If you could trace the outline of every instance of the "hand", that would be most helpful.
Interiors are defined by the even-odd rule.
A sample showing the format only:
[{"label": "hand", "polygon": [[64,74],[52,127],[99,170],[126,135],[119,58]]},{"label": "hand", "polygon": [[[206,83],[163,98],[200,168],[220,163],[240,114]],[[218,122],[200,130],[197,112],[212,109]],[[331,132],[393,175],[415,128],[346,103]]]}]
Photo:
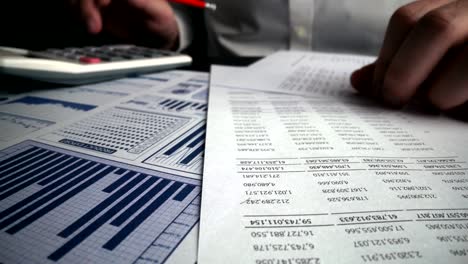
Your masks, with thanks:
[{"label": "hand", "polygon": [[[394,107],[402,107],[414,97],[423,97],[436,107],[444,111],[460,108],[468,101],[468,1],[464,0],[457,1],[451,0],[420,0],[399,8],[390,19],[383,45],[376,61],[353,73],[351,80],[353,86],[362,93],[377,98]],[[468,116],[468,112],[463,113]]]},{"label": "hand", "polygon": [[177,48],[179,36],[178,28],[173,10],[166,0],[69,0],[74,10],[78,11],[80,17],[86,25],[89,33],[96,34],[105,31],[125,41],[129,41],[135,43],[155,46],[159,48],[172,49]]}]

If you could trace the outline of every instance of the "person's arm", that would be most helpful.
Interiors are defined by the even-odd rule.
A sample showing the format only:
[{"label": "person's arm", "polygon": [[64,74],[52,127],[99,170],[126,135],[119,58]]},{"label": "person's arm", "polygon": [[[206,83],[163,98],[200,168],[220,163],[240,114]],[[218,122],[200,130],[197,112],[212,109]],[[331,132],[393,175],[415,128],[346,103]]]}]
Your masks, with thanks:
[{"label": "person's arm", "polygon": [[468,100],[468,1],[436,0],[421,0],[406,5],[397,10],[391,18],[380,53],[376,62],[357,71],[352,75],[351,80],[354,87],[361,92],[383,101],[391,106],[400,107],[406,104],[414,97],[423,97],[439,109],[447,111],[465,104]]}]

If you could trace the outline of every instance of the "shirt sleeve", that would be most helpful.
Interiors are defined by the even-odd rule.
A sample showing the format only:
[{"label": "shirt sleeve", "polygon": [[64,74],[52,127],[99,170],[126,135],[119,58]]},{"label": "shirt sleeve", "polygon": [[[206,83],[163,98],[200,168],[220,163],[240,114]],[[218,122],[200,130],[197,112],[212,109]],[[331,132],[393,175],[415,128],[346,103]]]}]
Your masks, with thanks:
[{"label": "shirt sleeve", "polygon": [[185,49],[192,43],[193,37],[193,30],[190,25],[191,25],[191,18],[188,13],[188,12],[185,8],[181,6],[176,4],[172,4],[173,9],[175,14],[175,16],[179,31],[179,45],[177,49],[177,51],[181,51]]}]

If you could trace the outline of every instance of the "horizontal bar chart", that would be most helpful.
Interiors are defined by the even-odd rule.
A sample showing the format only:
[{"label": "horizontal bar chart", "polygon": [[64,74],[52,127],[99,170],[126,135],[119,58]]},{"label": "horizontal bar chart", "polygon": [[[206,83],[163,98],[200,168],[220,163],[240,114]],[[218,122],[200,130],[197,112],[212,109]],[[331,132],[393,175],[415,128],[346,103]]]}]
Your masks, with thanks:
[{"label": "horizontal bar chart", "polygon": [[[4,201],[0,206],[0,246],[5,249],[10,244],[32,245],[20,250],[1,250],[0,255],[0,263],[33,254],[38,262],[57,261],[80,263],[80,259],[72,258],[77,252],[88,254],[97,254],[100,263],[113,263],[120,260],[122,254],[135,261],[152,249],[151,256],[157,256],[156,263],[163,263],[191,229],[199,221],[198,211],[200,192],[200,181],[166,173],[153,171],[66,150],[31,141],[27,141],[9,149],[3,150],[0,160],[2,179],[0,186],[0,198]],[[163,246],[159,247],[152,246],[157,239],[165,235],[168,229],[177,230],[178,234]],[[36,250],[45,241],[50,246],[48,252]],[[23,163],[27,160],[31,161],[27,166],[17,166],[17,162]],[[140,248],[136,249],[134,245],[134,240],[139,241]],[[171,226],[180,225],[183,221],[185,228],[176,228]],[[147,237],[150,229],[151,236]]]}]

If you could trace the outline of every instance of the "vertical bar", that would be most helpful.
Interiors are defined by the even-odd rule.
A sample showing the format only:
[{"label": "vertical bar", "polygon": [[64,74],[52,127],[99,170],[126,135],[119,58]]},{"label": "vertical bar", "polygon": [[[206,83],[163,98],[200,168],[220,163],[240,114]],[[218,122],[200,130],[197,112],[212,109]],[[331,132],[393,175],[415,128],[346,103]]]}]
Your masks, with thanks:
[{"label": "vertical bar", "polygon": [[[25,155],[32,155],[28,157],[30,157],[40,150],[40,149],[36,147],[32,147],[19,153],[12,156],[2,161],[1,161],[3,165],[0,166],[0,171],[2,171],[6,168],[12,165],[9,163]],[[16,165],[16,162],[15,163]]]},{"label": "vertical bar", "polygon": [[[41,158],[49,154],[50,151],[44,150],[39,150],[39,151],[21,158],[16,162],[15,162],[14,166],[13,166],[6,170],[1,172],[0,175],[0,179],[7,175],[8,175],[13,172],[19,168],[21,169],[24,168],[24,164],[23,163],[29,162],[29,160],[31,157],[33,161],[38,160],[36,159]],[[39,154],[37,155],[32,155],[34,154]]]},{"label": "vertical bar", "polygon": [[[41,217],[47,214],[70,199],[110,173],[116,168],[110,167],[101,171],[101,169],[105,167],[105,165],[98,165],[95,170],[90,171],[87,175],[82,175],[82,180],[86,180],[86,181],[62,196],[50,203],[45,206],[31,215],[5,231],[10,234],[14,234],[18,232]],[[44,197],[42,203],[39,203],[39,206],[32,208],[33,210],[45,204],[66,191],[71,187],[72,187],[80,183],[77,178],[73,185],[71,181],[69,188],[62,188],[61,193],[57,190],[55,195],[50,193],[49,197]],[[86,179],[93,175],[100,170],[100,172],[96,175],[90,179]],[[99,166],[103,166],[100,169]],[[28,215],[30,212],[27,212]]]},{"label": "vertical bar", "polygon": [[[63,164],[62,168],[56,171],[54,170],[59,167],[54,167],[51,175],[48,176],[39,182],[38,181],[38,185],[43,186],[44,186],[57,179],[65,175],[79,167],[87,162],[86,160],[79,160],[79,158],[73,157],[72,159],[68,161]],[[48,170],[49,173],[52,170]]]},{"label": "vertical bar", "polygon": [[167,99],[165,100],[161,102],[160,101],[160,105],[164,105],[172,100],[168,99]]},{"label": "vertical bar", "polygon": [[202,134],[188,145],[187,147],[189,148],[193,148],[205,139],[205,133]]},{"label": "vertical bar", "polygon": [[130,234],[152,214],[178,190],[183,183],[178,182],[174,182],[166,191],[157,198],[126,225],[115,235],[105,244],[103,246],[104,249],[112,250],[116,248],[122,241],[126,239],[129,234]]},{"label": "vertical bar", "polygon": [[[26,206],[30,203],[34,203],[31,205],[36,205],[37,201],[41,201],[45,199],[38,199],[42,196],[52,191],[57,187],[83,173],[83,171],[78,172],[76,169],[70,176],[69,178],[65,177],[51,184],[46,187],[15,204],[1,212],[0,213],[0,219],[2,219],[9,215],[13,213],[17,210],[25,206],[28,209],[33,207],[31,206]],[[6,222],[4,221],[0,222],[0,230],[6,226],[15,221],[14,217],[9,217],[10,220]],[[92,162],[85,165],[85,171],[96,165],[97,164]],[[57,192],[52,192],[54,195]],[[67,184],[63,186],[69,186]],[[49,198],[49,195],[45,196]],[[24,216],[26,214],[20,214]],[[57,190],[61,190],[61,188]],[[7,223],[9,224],[4,224]]]},{"label": "vertical bar", "polygon": [[165,179],[164,179],[160,182],[144,195],[130,207],[128,208],[110,223],[111,225],[115,226],[119,226],[121,225],[136,212],[141,208],[151,199],[167,186],[170,182],[169,180]]},{"label": "vertical bar", "polygon": [[[18,192],[39,181],[47,175],[46,172],[49,170],[41,171],[37,171],[35,170],[31,172],[20,178],[1,187],[3,188],[2,193],[4,190],[8,190],[0,195],[0,201]],[[65,160],[69,158],[70,157],[64,156],[63,156],[57,160],[57,163],[60,163]],[[46,167],[42,166],[41,170]],[[40,174],[36,175],[35,174],[39,172],[39,173]],[[59,155],[61,154],[56,154]]]},{"label": "vertical bar", "polygon": [[177,111],[179,111],[185,108],[189,105],[193,103],[190,102],[188,102],[176,108]]},{"label": "vertical bar", "polygon": [[115,181],[104,189],[102,191],[106,193],[111,193],[114,191],[124,183],[130,179],[135,175],[137,174],[137,173],[133,171],[130,171],[116,181]]},{"label": "vertical bar", "polygon": [[180,201],[180,202],[184,200],[193,190],[195,187],[195,185],[187,184],[174,198],[173,200]]},{"label": "vertical bar", "polygon": [[126,197],[119,202],[102,215],[63,245],[47,257],[55,262],[72,250],[88,237],[109,220],[117,213],[134,199],[133,197],[135,197],[139,195],[152,184],[157,180],[151,177]]},{"label": "vertical bar", "polygon": [[120,168],[115,172],[114,171],[115,174],[120,175],[121,175],[127,171],[126,169]]},{"label": "vertical bar", "polygon": [[181,161],[180,163],[186,165],[188,164],[194,159],[201,153],[204,151],[205,144],[203,143],[196,149]]},{"label": "vertical bar", "polygon": [[[30,168],[31,166],[28,167],[24,169],[20,170],[5,178],[1,180],[0,181],[0,192],[2,192],[10,188],[5,186],[11,186],[22,182],[28,179],[32,176],[45,170],[47,166],[47,164],[58,158],[62,154],[56,153],[52,155],[46,158],[43,161],[39,166],[33,166],[36,168]],[[17,177],[20,176],[19,178]]]},{"label": "vertical bar", "polygon": [[197,135],[202,132],[204,132],[205,128],[204,127],[200,127],[195,131],[190,134],[171,148],[163,154],[169,156],[173,154],[185,144],[188,142]]},{"label": "vertical bar", "polygon": [[[66,238],[83,226],[100,213],[110,205],[125,194],[143,180],[147,176],[143,175],[139,175],[139,176],[135,178],[112,195],[100,203],[78,219],[58,234],[61,238]],[[126,177],[129,179],[131,177]]]},{"label": "vertical bar", "polygon": [[171,110],[179,106],[184,103],[184,101],[180,101],[180,102],[169,107],[170,111]]},{"label": "vertical bar", "polygon": [[180,102],[177,100],[170,100],[172,101],[168,104],[166,104],[166,107],[170,107],[172,105],[178,103],[176,102]]}]

